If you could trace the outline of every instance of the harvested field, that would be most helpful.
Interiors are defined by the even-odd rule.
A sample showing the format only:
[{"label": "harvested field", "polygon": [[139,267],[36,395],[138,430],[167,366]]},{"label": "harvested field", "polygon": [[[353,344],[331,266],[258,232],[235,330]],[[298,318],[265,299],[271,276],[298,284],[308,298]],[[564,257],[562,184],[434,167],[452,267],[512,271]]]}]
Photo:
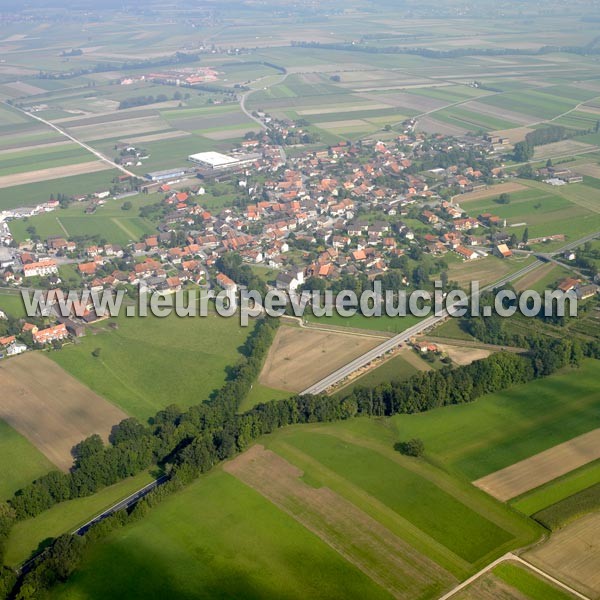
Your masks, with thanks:
[{"label": "harvested field", "polygon": [[586,595],[595,600],[600,598],[600,513],[596,512],[581,518],[552,535],[548,541],[525,554],[525,558],[539,568],[549,573]]},{"label": "harvested field", "polygon": [[575,168],[578,173],[592,177],[600,179],[600,164],[594,163],[585,163],[587,164],[577,165]]},{"label": "harvested field", "polygon": [[24,82],[13,82],[5,84],[8,87],[15,90],[23,95],[31,95],[42,94],[47,91],[43,89]]},{"label": "harvested field", "polygon": [[102,161],[96,160],[83,163],[50,168],[3,176],[0,177],[0,189],[24,184],[33,183],[73,176],[97,172],[111,169],[113,167]]},{"label": "harvested field", "polygon": [[492,350],[481,348],[477,348],[462,346],[456,346],[444,344],[437,344],[438,348],[443,352],[447,353],[454,363],[461,366],[467,365],[477,360],[486,358],[492,354]]},{"label": "harvested field", "polygon": [[480,285],[484,285],[495,282],[510,272],[511,268],[511,264],[506,260],[502,260],[493,256],[486,257],[458,263],[454,262],[450,264],[449,275],[450,279],[459,283],[459,285],[469,285],[473,281],[478,281]]},{"label": "harvested field", "polygon": [[231,129],[224,129],[220,131],[207,132],[203,132],[203,136],[210,139],[218,141],[243,137],[247,132],[252,131],[257,132],[261,130],[258,126],[253,126],[249,125],[249,126],[241,128]]},{"label": "harvested field", "polygon": [[176,131],[168,131],[156,134],[145,135],[131,138],[126,138],[126,140],[121,140],[127,143],[132,144],[141,143],[139,144],[150,142],[176,138],[185,137],[191,135],[191,132],[181,131]]},{"label": "harvested field", "polygon": [[159,117],[155,116],[132,119],[122,120],[89,125],[85,125],[69,128],[68,132],[84,142],[109,138],[143,134],[168,129],[169,125]]},{"label": "harvested field", "polygon": [[390,108],[390,104],[376,103],[370,104],[352,105],[348,107],[344,106],[342,111],[339,106],[307,109],[297,111],[298,115],[305,116],[325,114],[337,114],[341,112],[346,113],[353,112],[372,111]]},{"label": "harvested field", "polygon": [[346,119],[348,120],[337,121],[333,121],[314,123],[318,127],[327,130],[339,130],[347,128],[366,127],[370,125],[363,120],[357,119]]},{"label": "harvested field", "polygon": [[31,352],[6,361],[0,366],[0,388],[3,392],[0,402],[0,417],[37,447],[45,456],[61,469],[68,470],[72,465],[73,459],[71,453],[73,446],[87,437],[96,433],[106,439],[114,425],[125,419],[128,415],[93,392],[71,376],[52,361],[39,352]]},{"label": "harvested field", "polygon": [[590,113],[596,115],[600,115],[600,108],[593,106],[582,105],[578,107],[578,110],[583,112]]},{"label": "harvested field", "polygon": [[478,487],[501,501],[506,501],[538,487],[588,463],[600,457],[600,428],[584,434],[488,475],[473,482]]},{"label": "harvested field", "polygon": [[281,326],[278,330],[259,378],[261,384],[272,388],[296,392],[303,390],[370,349],[382,342],[379,338],[349,334]]},{"label": "harvested field", "polygon": [[453,201],[462,204],[466,202],[474,201],[484,199],[491,197],[498,196],[503,193],[512,193],[528,189],[526,186],[516,182],[509,182],[491,186],[484,189],[458,195],[453,197]]},{"label": "harvested field", "polygon": [[546,277],[555,269],[556,265],[553,263],[548,263],[528,273],[523,277],[514,283],[514,287],[517,292],[521,292],[525,290],[532,289],[535,285]]},{"label": "harvested field", "polygon": [[589,151],[597,150],[597,146],[574,140],[563,140],[565,141],[556,142],[536,147],[534,153],[534,159],[541,159],[549,157],[562,156]]},{"label": "harvested field", "polygon": [[499,130],[491,132],[490,131],[491,135],[496,135],[504,138],[508,138],[511,144],[515,144],[516,143],[524,140],[527,134],[534,130],[527,127],[518,127],[510,129],[503,130]]},{"label": "harvested field", "polygon": [[439,121],[429,116],[424,116],[426,117],[419,118],[416,126],[416,130],[434,134],[457,135],[462,135],[468,130],[464,128]]},{"label": "harvested field", "polygon": [[473,102],[464,103],[463,107],[467,109],[475,111],[481,114],[504,119],[520,125],[526,125],[532,122],[532,116],[486,104],[482,102],[472,101]]},{"label": "harvested field", "polygon": [[407,599],[417,598],[450,585],[453,577],[413,548],[359,508],[328,488],[315,489],[301,480],[303,472],[273,452],[260,445],[256,445],[224,466],[225,470],[261,494],[312,532],[390,593],[394,598]]}]

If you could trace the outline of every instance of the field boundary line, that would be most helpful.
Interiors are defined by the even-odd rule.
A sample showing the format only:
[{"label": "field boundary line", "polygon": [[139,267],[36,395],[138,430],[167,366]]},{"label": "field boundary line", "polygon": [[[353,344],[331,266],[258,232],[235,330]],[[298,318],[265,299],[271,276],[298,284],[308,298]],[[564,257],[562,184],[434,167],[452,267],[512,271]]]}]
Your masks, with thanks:
[{"label": "field boundary line", "polygon": [[19,111],[23,114],[40,122],[53,129],[63,136],[74,142],[110,166],[119,170],[130,177],[138,179],[138,175],[130,171],[122,166],[111,160],[105,155],[67,132],[53,123],[20,108],[9,104],[5,101],[2,102],[10,107]]},{"label": "field boundary line", "polygon": [[573,595],[582,600],[593,600],[531,564],[512,552],[508,552],[488,565],[466,580],[439,598],[438,600],[448,600],[464,589],[491,570],[500,564],[507,561],[513,561],[522,564],[529,569],[558,586],[566,590]]},{"label": "field boundary line", "polygon": [[552,582],[556,585],[568,591],[574,595],[582,600],[592,600],[588,597],[569,586],[558,579],[545,572],[529,562],[517,555],[513,555],[513,560],[520,563],[524,565],[533,571],[547,579]]},{"label": "field boundary line", "polygon": [[71,236],[70,235],[68,231],[62,222],[59,217],[56,217],[56,220],[59,226],[67,237],[67,238]]}]

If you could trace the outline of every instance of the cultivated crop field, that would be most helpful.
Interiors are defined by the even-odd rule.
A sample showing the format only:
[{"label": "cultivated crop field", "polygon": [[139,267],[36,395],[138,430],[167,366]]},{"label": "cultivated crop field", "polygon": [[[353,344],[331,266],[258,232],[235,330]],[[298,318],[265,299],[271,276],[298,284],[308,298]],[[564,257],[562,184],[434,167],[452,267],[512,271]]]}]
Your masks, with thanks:
[{"label": "cultivated crop field", "polygon": [[505,561],[498,565],[490,572],[485,573],[466,588],[455,595],[455,600],[574,600],[575,596],[554,584],[527,567],[515,561]]},{"label": "cultivated crop field", "polygon": [[596,429],[573,439],[553,447],[543,452],[472,482],[478,487],[500,500],[505,501],[525,493],[586,464],[600,458],[600,429]]},{"label": "cultivated crop field", "polygon": [[31,352],[4,362],[0,368],[0,386],[3,390],[0,406],[0,418],[25,437],[52,462],[65,471],[72,465],[73,459],[71,452],[73,446],[92,434],[99,434],[106,439],[114,425],[125,419],[127,415],[80,383],[40,352]]},{"label": "cultivated crop field", "polygon": [[[500,204],[495,201],[502,190],[491,188],[485,191],[490,193],[476,200],[467,198],[468,203],[465,207],[469,214],[476,216],[482,213],[488,212],[507,220],[508,231],[516,234],[518,238],[523,234],[524,228],[528,228],[530,238],[560,234],[564,234],[568,240],[575,240],[600,228],[599,208],[596,200],[597,190],[589,185],[581,184],[573,184],[557,187],[538,182],[523,181],[521,183],[528,188],[513,192],[509,192],[511,201],[507,204]],[[459,197],[458,202],[462,204],[463,200]]]},{"label": "cultivated crop field", "polygon": [[0,210],[33,205],[47,202],[52,194],[56,195],[60,193],[70,196],[74,195],[105,191],[110,189],[112,185],[112,180],[121,173],[115,169],[104,169],[105,163],[94,160],[93,164],[98,166],[99,171],[92,173],[78,174],[73,172],[73,168],[69,168],[69,174],[65,174],[62,167],[60,168],[62,172],[57,178],[48,180],[46,174],[43,181],[15,184],[10,187],[3,188],[0,192]]},{"label": "cultivated crop field", "polygon": [[553,534],[548,541],[526,553],[525,557],[533,564],[545,571],[553,573],[558,578],[593,599],[600,598],[600,513],[596,512],[581,518]]},{"label": "cultivated crop field", "polygon": [[528,515],[533,515],[587,489],[600,482],[600,461],[596,460],[570,472],[517,498],[510,503],[513,507]]},{"label": "cultivated crop field", "polygon": [[346,333],[339,333],[282,326],[278,330],[259,378],[260,383],[269,387],[297,392],[303,390],[380,343],[380,339]]},{"label": "cultivated crop field", "polygon": [[[429,595],[453,582],[453,578],[363,511],[330,489],[323,487],[315,488],[314,479],[310,484],[301,480],[303,472],[273,452],[260,445],[256,445],[249,450],[224,466],[224,470],[258,492],[313,533],[396,598],[418,598]],[[356,540],[361,540],[360,547],[356,545]]]}]

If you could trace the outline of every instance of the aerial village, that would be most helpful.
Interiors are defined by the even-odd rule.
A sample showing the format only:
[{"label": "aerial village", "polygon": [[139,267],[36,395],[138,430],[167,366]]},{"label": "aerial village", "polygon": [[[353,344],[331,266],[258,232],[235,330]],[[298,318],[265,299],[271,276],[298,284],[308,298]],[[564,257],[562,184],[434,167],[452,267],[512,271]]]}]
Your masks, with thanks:
[{"label": "aerial village", "polygon": [[[405,122],[405,132],[390,141],[363,140],[355,144],[343,142],[325,149],[288,157],[284,149],[306,134],[301,124],[273,119],[263,113],[257,115],[267,127],[263,134],[249,134],[229,156],[212,151],[181,158],[183,167],[152,173],[133,182],[117,196],[106,190],[69,199],[69,203],[80,203],[85,214],[101,211],[104,204],[141,192],[156,194],[156,232],[125,247],[54,237],[17,243],[11,237],[10,221],[62,209],[57,199],[48,199],[36,206],[0,212],[0,285],[11,288],[42,288],[55,302],[70,285],[59,276],[60,265],[74,265],[84,288],[96,292],[121,288],[173,293],[190,286],[235,292],[244,283],[218,269],[220,256],[235,252],[248,265],[263,265],[277,273],[270,285],[291,293],[304,287],[331,287],[349,277],[369,282],[394,274],[389,280],[407,288],[421,286],[445,269],[444,256],[450,253],[462,261],[475,261],[492,254],[504,260],[542,239],[517,239],[503,219],[491,213],[473,214],[461,207],[460,194],[484,189],[514,176],[503,168],[503,140],[482,136],[432,136],[414,132],[411,121]],[[26,351],[29,342],[38,347],[85,335],[85,325],[97,319],[91,304],[67,318],[56,315],[34,323],[27,319],[19,326],[30,335],[24,344],[16,334],[0,338],[0,352],[10,355]],[[226,182],[239,198],[233,205],[212,211],[203,206],[207,185],[214,180]],[[577,173],[549,167],[534,175],[553,185],[577,181]],[[595,294],[597,288],[575,279],[563,285]],[[424,256],[431,256],[429,272],[409,267],[408,258],[418,265]],[[142,156],[134,147],[123,147],[120,155]]]}]

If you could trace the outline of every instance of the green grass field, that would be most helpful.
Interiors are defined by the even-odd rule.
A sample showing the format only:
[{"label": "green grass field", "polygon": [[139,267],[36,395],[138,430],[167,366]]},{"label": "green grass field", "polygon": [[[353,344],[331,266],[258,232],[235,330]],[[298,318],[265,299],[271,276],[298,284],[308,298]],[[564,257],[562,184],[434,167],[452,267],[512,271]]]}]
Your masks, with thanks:
[{"label": "green grass field", "polygon": [[361,386],[373,387],[379,384],[395,380],[403,380],[407,379],[418,371],[415,367],[401,356],[395,356],[384,363],[380,366],[357,378],[350,384],[342,389],[336,394],[343,396],[347,394],[356,387]]},{"label": "green grass field", "polygon": [[20,292],[11,289],[11,292],[5,291],[0,292],[0,310],[1,310],[14,317],[22,317],[26,316],[25,309]]},{"label": "green grass field", "polygon": [[389,599],[388,594],[318,538],[257,493],[219,468],[186,489],[165,501],[140,522],[116,532],[92,550],[78,573],[65,585],[53,590],[53,598],[65,600],[92,598],[99,600],[118,597],[156,599],[168,597],[221,599],[236,598],[301,600],[308,597],[318,599],[336,599],[342,597],[357,597],[377,600]]},{"label": "green grass field", "polygon": [[81,163],[95,160],[95,157],[89,152],[74,143],[65,145],[53,146],[46,148],[38,148],[31,150],[23,150],[2,154],[0,162],[0,176],[8,175]]},{"label": "green grass field", "polygon": [[597,375],[599,361],[585,360],[581,367],[484,397],[471,404],[453,406],[414,415],[397,415],[388,420],[377,421],[356,419],[350,426],[358,436],[375,436],[392,445],[399,440],[420,437],[425,443],[427,453],[451,472],[474,480],[593,429],[596,425],[595,418],[600,405],[599,385]]},{"label": "green grass field", "polygon": [[574,493],[539,511],[533,514],[532,517],[549,529],[554,531],[579,518],[586,514],[597,511],[600,507],[600,483],[596,483],[591,486]]},{"label": "green grass field", "polygon": [[71,196],[109,190],[112,185],[112,181],[119,172],[115,170],[106,170],[101,172],[78,175],[34,183],[26,184],[0,189],[0,210],[39,204],[48,201],[51,194],[56,195],[60,193]]},{"label": "green grass field", "polygon": [[[110,199],[106,204],[98,208],[94,214],[85,214],[87,202],[73,204],[67,208],[39,215],[26,219],[11,221],[10,226],[12,234],[17,241],[23,241],[31,237],[27,229],[34,226],[37,234],[44,240],[51,236],[66,236],[71,237],[96,235],[110,243],[118,244],[124,246],[131,242],[139,240],[143,235],[154,232],[156,228],[154,224],[148,220],[139,216],[139,208],[160,201],[158,195],[138,195],[119,200]],[[132,203],[132,208],[126,211],[121,208],[126,200]]]},{"label": "green grass field", "polygon": [[531,571],[514,563],[504,562],[493,569],[493,574],[500,579],[522,594],[528,599],[533,600],[572,600],[573,596],[567,592],[560,589]]},{"label": "green grass field", "polygon": [[[450,480],[443,481],[449,485],[444,488],[440,480],[436,481],[425,465],[421,468],[417,461],[395,460],[393,448],[384,449],[372,446],[370,439],[350,441],[347,436],[338,437],[304,429],[296,429],[284,432],[268,445],[303,468],[302,459],[295,459],[294,453],[287,450],[287,445],[293,446],[330,471],[341,477],[353,487],[362,490],[407,520],[419,530],[449,550],[451,554],[473,564],[503,546],[514,537],[500,525],[489,520],[483,515],[485,502],[476,508],[457,498],[464,490],[450,488]],[[304,470],[309,473],[311,486],[317,487],[326,486],[343,493],[335,478],[317,470],[308,470],[308,465]],[[479,494],[471,494],[473,503]]]},{"label": "green grass field", "polygon": [[[127,318],[123,316],[118,319],[118,330],[109,330],[107,321],[98,323],[96,336],[91,331],[75,345],[70,345],[49,356],[78,379],[131,415],[144,420],[171,403],[185,407],[202,402],[215,390],[222,386],[227,376],[227,367],[235,364],[240,358],[240,349],[251,329],[241,327],[235,318],[223,318],[215,315],[187,320],[173,315],[166,318]],[[97,359],[91,353],[98,347],[102,350]]]},{"label": "green grass field", "polygon": [[18,490],[38,477],[57,468],[45,457],[27,440],[13,429],[5,422],[0,419],[0,473],[0,501],[6,500]]},{"label": "green grass field", "polygon": [[528,515],[532,515],[557,503],[600,482],[600,461],[594,461],[531,491],[511,502],[512,506],[518,510]]},{"label": "green grass field", "polygon": [[[508,231],[515,234],[520,239],[525,228],[529,228],[529,238],[558,234],[565,234],[568,240],[574,240],[600,229],[600,216],[596,198],[598,190],[583,184],[572,184],[559,187],[554,187],[540,182],[528,181],[524,183],[529,189],[510,194],[511,203],[502,205],[495,202],[496,197],[490,197],[482,200],[466,203],[464,207],[470,215],[475,216],[485,212],[490,212],[507,220]],[[558,246],[564,245],[564,242],[557,242]]]},{"label": "green grass field", "polygon": [[272,400],[284,399],[290,397],[291,393],[287,391],[270,388],[255,382],[250,392],[242,401],[238,410],[238,412],[242,413],[249,410],[258,404],[268,402]]},{"label": "green grass field", "polygon": [[351,317],[344,317],[335,312],[330,316],[317,317],[312,314],[307,312],[305,315],[305,319],[313,323],[321,323],[325,325],[331,325],[344,327],[386,332],[395,333],[399,333],[418,323],[420,319],[410,314],[402,317],[391,317],[384,314],[380,317],[368,317],[358,313]]}]

